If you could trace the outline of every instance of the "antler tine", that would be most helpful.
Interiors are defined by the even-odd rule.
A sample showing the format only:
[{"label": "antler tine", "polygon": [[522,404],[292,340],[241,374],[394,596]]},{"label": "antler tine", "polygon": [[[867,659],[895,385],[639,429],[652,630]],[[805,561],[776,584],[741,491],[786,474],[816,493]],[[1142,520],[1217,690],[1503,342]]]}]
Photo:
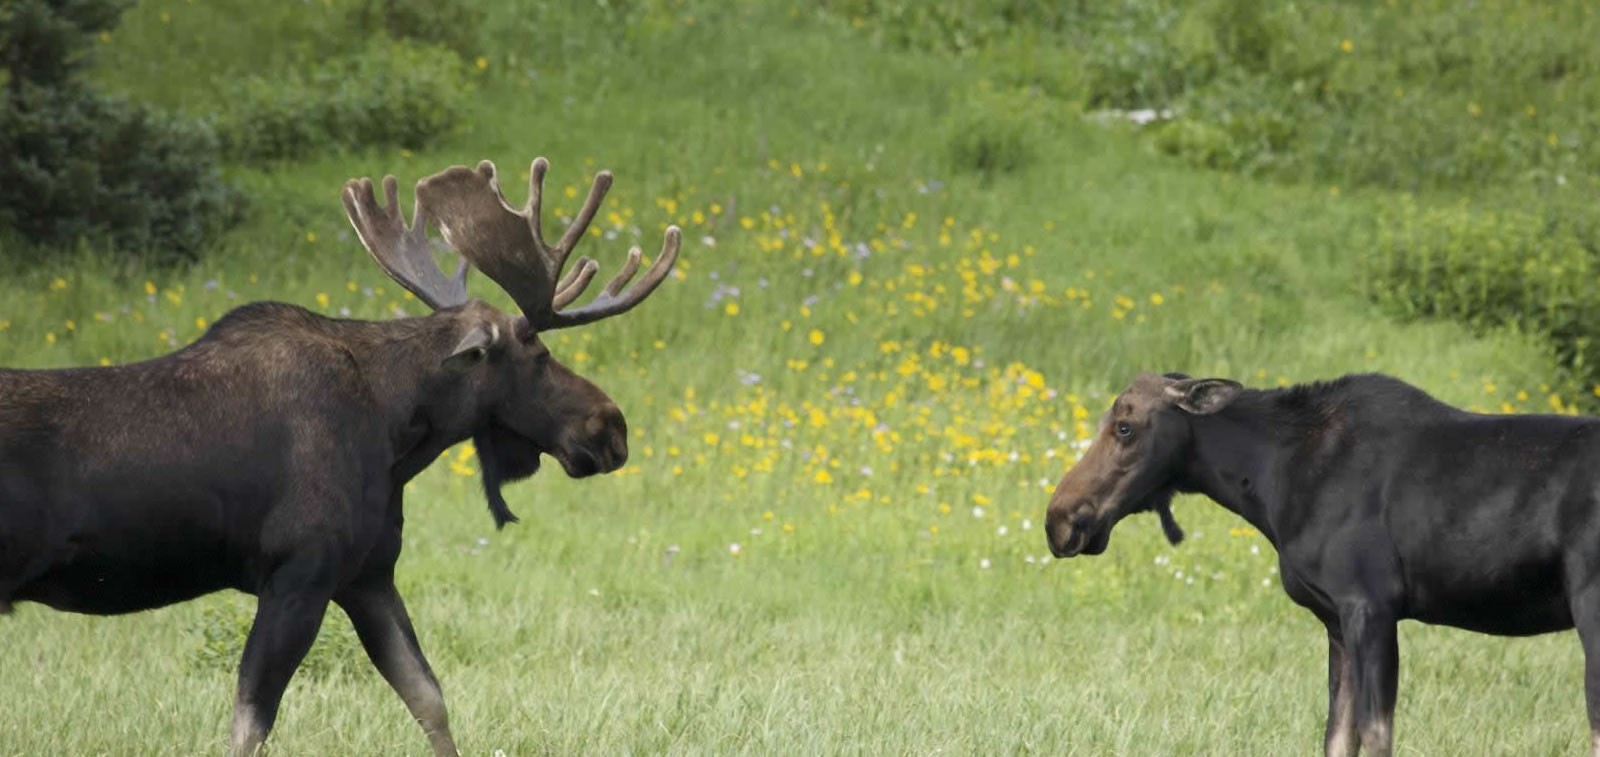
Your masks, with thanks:
[{"label": "antler tine", "polygon": [[601,292],[606,295],[616,296],[636,273],[642,261],[642,252],[639,247],[635,246],[629,250],[628,258],[623,267],[607,284]]},{"label": "antler tine", "polygon": [[526,213],[532,234],[542,255],[548,250],[543,240],[542,225],[542,198],[544,181],[550,164],[544,157],[540,156],[535,159],[530,167],[529,196]]},{"label": "antler tine", "polygon": [[598,271],[598,263],[586,257],[580,257],[577,264],[557,286],[557,290],[553,298],[553,308],[558,310],[564,307],[581,294],[587,287],[594,276]]},{"label": "antler tine", "polygon": [[376,201],[373,184],[369,178],[347,180],[341,195],[349,220],[366,250],[385,273],[435,310],[464,304],[468,299],[466,289],[467,264],[464,259],[453,277],[447,278],[433,260],[426,231],[428,223],[426,208],[419,197],[414,205],[412,225],[408,228],[399,207],[396,179],[391,175],[384,178],[385,203],[381,207]]},{"label": "antler tine", "polygon": [[533,324],[540,330],[564,328],[585,324],[631,310],[651,294],[667,276],[676,260],[681,246],[681,231],[674,225],[667,228],[660,254],[640,280],[623,292],[624,287],[637,271],[641,261],[641,251],[636,247],[630,250],[629,260],[592,301],[578,308],[554,311],[547,321]]},{"label": "antler tine", "polygon": [[613,174],[607,170],[602,170],[595,176],[588,196],[579,213],[568,227],[552,252],[556,253],[556,264],[558,269],[587,230],[609,190],[613,182]]}]

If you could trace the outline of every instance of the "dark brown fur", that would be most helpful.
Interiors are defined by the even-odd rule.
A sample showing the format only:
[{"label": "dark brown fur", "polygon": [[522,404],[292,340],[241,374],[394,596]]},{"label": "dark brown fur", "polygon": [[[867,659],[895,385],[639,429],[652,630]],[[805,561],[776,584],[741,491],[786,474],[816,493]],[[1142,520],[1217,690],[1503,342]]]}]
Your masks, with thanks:
[{"label": "dark brown fur", "polygon": [[[548,453],[574,478],[615,470],[627,461],[626,421],[604,392],[555,361],[538,337],[541,331],[582,325],[630,311],[666,279],[681,247],[681,231],[668,225],[660,254],[635,284],[643,253],[635,246],[616,275],[588,303],[571,307],[599,268],[585,258],[563,279],[566,260],[596,214],[612,180],[608,171],[599,173],[581,210],[555,246],[542,239],[540,201],[547,161],[540,157],[530,168],[530,201],[520,212],[505,201],[492,163],[450,168],[418,182],[411,224],[400,210],[396,178],[384,177],[382,205],[368,179],[349,180],[341,195],[349,221],[376,264],[435,312],[427,317],[380,322],[329,319],[291,305],[260,303],[235,309],[191,346],[154,360],[123,367],[0,372],[0,612],[21,600],[77,612],[108,615],[154,608],[230,587],[257,595],[258,611],[243,652],[230,751],[254,754],[272,728],[283,690],[315,637],[329,601],[344,609],[374,664],[424,728],[436,755],[456,755],[440,688],[423,656],[392,576],[401,545],[403,486],[448,447],[470,438],[476,442],[488,505],[498,527],[515,520],[500,490],[503,483],[532,475]],[[465,278],[473,266],[511,295],[523,313],[515,318],[468,297]],[[439,271],[426,231],[437,227],[462,258],[453,277]]]},{"label": "dark brown fur", "polygon": [[[230,587],[257,595],[261,604],[242,659],[234,748],[251,752],[270,727],[285,684],[313,639],[329,600],[346,608],[371,657],[427,728],[437,753],[454,753],[441,700],[391,580],[401,544],[403,485],[453,444],[477,438],[490,502],[499,524],[511,519],[498,485],[536,472],[540,453],[554,455],[574,477],[614,470],[626,461],[626,425],[607,395],[557,362],[521,320],[474,301],[423,317],[381,322],[329,319],[292,305],[257,302],[223,316],[199,341],[161,358],[123,366],[39,371],[0,370],[0,611],[26,600],[77,613],[114,614],[152,609]],[[481,347],[457,350],[471,332],[487,335]]]}]

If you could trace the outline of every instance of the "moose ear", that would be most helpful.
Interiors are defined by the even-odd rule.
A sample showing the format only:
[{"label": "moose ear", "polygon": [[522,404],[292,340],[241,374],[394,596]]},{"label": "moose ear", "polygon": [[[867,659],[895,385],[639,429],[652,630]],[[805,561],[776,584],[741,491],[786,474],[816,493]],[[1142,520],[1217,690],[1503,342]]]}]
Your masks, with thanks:
[{"label": "moose ear", "polygon": [[1191,414],[1200,415],[1212,414],[1222,409],[1232,402],[1243,390],[1242,385],[1232,380],[1211,378],[1213,379],[1187,379],[1175,381],[1167,385],[1165,389],[1166,394],[1181,409]]},{"label": "moose ear", "polygon": [[462,339],[442,362],[447,369],[456,370],[464,370],[473,366],[482,361],[499,336],[499,330],[494,324],[480,324],[473,327]]}]

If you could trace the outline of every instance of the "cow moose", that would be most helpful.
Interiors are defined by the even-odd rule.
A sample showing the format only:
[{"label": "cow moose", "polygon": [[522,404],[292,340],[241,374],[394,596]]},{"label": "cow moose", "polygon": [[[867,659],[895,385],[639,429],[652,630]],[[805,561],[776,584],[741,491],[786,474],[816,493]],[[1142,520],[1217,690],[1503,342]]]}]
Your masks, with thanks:
[{"label": "cow moose", "polygon": [[1328,639],[1328,712],[1324,741],[1326,755],[1390,754],[1398,672],[1397,620],[1410,619],[1496,635],[1525,636],[1576,628],[1585,653],[1587,706],[1593,752],[1600,755],[1600,466],[1600,420],[1565,416],[1476,414],[1456,409],[1395,378],[1370,374],[1273,390],[1250,390],[1231,380],[1142,373],[1115,399],[1084,457],[1063,476],[1048,505],[1045,529],[1051,553],[1060,558],[1104,553],[1113,527],[1132,512],[1156,511],[1174,544],[1182,537],[1169,508],[1174,493],[1201,493],[1246,520],[1276,547],[1284,591],[1325,625]]},{"label": "cow moose", "polygon": [[[548,163],[541,157],[532,163],[529,202],[519,211],[502,196],[493,163],[453,167],[418,182],[410,228],[400,210],[393,175],[384,179],[385,204],[378,205],[370,179],[352,180],[343,187],[342,201],[360,241],[382,270],[433,310],[426,316],[376,322],[328,318],[286,303],[253,303],[229,311],[193,344],[149,361],[121,366],[51,370],[0,370],[0,614],[27,600],[64,611],[101,615],[140,612],[232,587],[259,598],[241,658],[229,751],[251,755],[265,743],[287,684],[316,637],[330,601],[345,610],[370,660],[420,723],[436,755],[457,754],[440,688],[421,649],[393,579],[403,528],[403,486],[451,446],[471,438],[480,457],[485,494],[497,527],[516,520],[500,491],[503,483],[530,477],[547,454],[575,479],[618,469],[628,458],[624,415],[604,392],[554,359],[539,334],[626,313],[650,295],[667,276],[679,253],[681,231],[669,225],[659,257],[630,289],[642,257],[635,246],[618,274],[586,305],[568,307],[587,289],[599,266],[584,257],[562,278],[569,255],[586,232],[613,180],[609,172],[598,173],[583,206],[557,243],[547,244],[541,228],[541,197]],[[510,295],[522,313],[515,317],[467,296],[466,276],[474,266]],[[453,277],[437,267],[426,229],[435,225],[462,260]]]}]

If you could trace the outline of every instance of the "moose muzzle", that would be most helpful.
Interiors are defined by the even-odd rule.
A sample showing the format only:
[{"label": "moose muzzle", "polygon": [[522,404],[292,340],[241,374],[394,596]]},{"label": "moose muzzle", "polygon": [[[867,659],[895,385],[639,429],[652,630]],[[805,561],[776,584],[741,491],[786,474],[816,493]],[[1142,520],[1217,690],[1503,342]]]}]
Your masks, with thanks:
[{"label": "moose muzzle", "polygon": [[563,450],[553,453],[569,476],[577,478],[614,471],[626,464],[628,456],[626,421],[621,411],[614,403],[607,402],[600,405],[583,421],[579,430],[570,437]]},{"label": "moose muzzle", "polygon": [[1106,521],[1105,504],[1114,500],[1116,491],[1122,488],[1104,444],[1096,444],[1064,475],[1053,493],[1046,512],[1045,531],[1049,547],[1054,557],[1061,558],[1084,554],[1094,555],[1103,552],[1107,545],[1110,528]]},{"label": "moose muzzle", "polygon": [[1045,529],[1049,548],[1055,557],[1064,558],[1082,554],[1094,555],[1103,552],[1107,541],[1101,533],[1093,505],[1086,501],[1080,500],[1075,503],[1063,505],[1053,503],[1047,511]]}]

